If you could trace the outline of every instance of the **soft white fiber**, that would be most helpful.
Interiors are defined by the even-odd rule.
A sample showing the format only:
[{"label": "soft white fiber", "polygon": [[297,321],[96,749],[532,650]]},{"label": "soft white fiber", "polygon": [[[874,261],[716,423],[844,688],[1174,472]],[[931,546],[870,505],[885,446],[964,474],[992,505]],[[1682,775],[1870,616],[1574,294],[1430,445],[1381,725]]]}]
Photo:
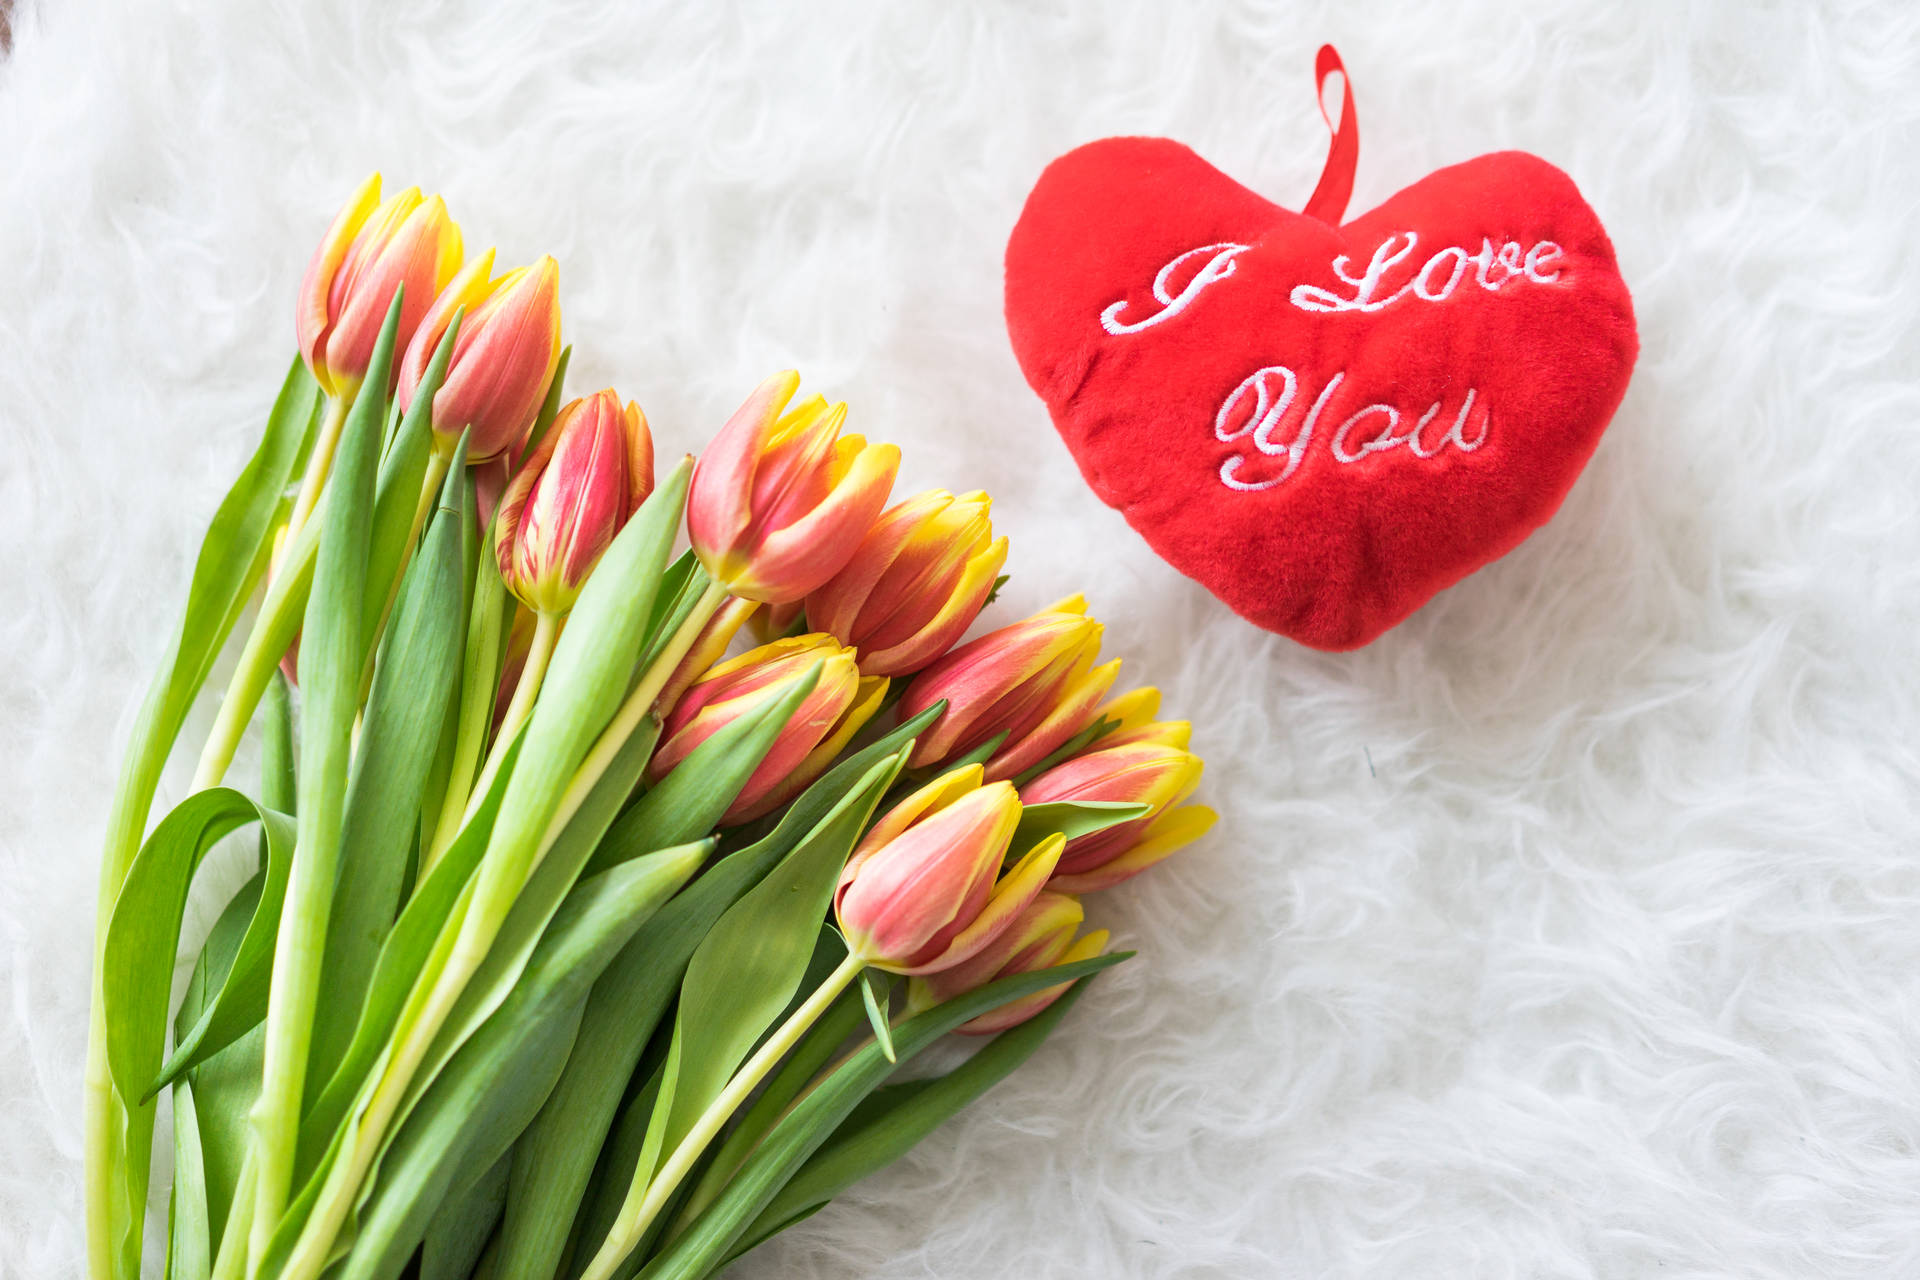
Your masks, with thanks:
[{"label": "soft white fiber", "polygon": [[[22,0],[0,84],[0,723],[7,780],[0,815],[0,1276],[67,1278],[81,1269],[80,1086],[97,847],[127,727],[177,610],[205,520],[251,445],[292,347],[293,288],[332,210],[369,168],[444,193],[472,248],[558,256],[577,389],[612,383],[645,405],[666,456],[698,446],[763,374],[790,365],[906,453],[901,489],[988,487],[1014,550],[1000,620],[1084,588],[1132,682],[1159,683],[1210,763],[1204,796],[1225,815],[1208,841],[1090,907],[1139,958],[1099,982],[1037,1059],[904,1162],[738,1267],[742,1277],[1906,1277],[1920,1275],[1920,72],[1920,9],[1910,4],[1617,4],[1570,0],[1433,4],[611,4]],[[1637,305],[1645,350],[1621,414],[1559,516],[1534,539],[1360,653],[1328,657],[1255,631],[1164,565],[1085,488],[1011,359],[1000,317],[1000,252],[1032,179],[1054,154],[1111,132],[1173,135],[1283,204],[1305,199],[1325,153],[1310,64],[1328,38],[1353,70],[1363,137],[1356,211],[1438,166],[1498,147],[1530,148],[1570,171],[1610,228]],[[180,798],[190,762],[177,760],[161,801]]]}]

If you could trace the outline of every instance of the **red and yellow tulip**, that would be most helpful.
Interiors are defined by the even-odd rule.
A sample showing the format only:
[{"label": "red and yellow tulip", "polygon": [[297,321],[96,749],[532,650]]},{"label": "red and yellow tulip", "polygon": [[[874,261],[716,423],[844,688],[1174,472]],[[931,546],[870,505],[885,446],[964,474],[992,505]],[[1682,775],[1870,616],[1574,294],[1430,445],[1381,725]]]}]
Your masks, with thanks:
[{"label": "red and yellow tulip", "polygon": [[657,783],[719,729],[760,708],[819,666],[820,676],[719,823],[734,826],[777,809],[816,778],[879,707],[888,681],[859,676],[854,653],[829,636],[814,634],[774,642],[714,666],[679,698],[667,718],[648,770],[649,779]]},{"label": "red and yellow tulip", "polygon": [[960,646],[919,674],[901,699],[900,714],[904,720],[945,699],[948,708],[918,740],[911,763],[918,766],[961,757],[1004,735],[984,769],[988,780],[1010,779],[1038,764],[1092,722],[1096,708],[1117,675],[1119,660],[1096,666],[1102,628],[1086,614],[1085,598],[1075,595],[1015,623]]},{"label": "red and yellow tulip", "polygon": [[922,975],[959,965],[980,952],[1017,918],[1046,882],[1065,843],[1057,833],[1040,841],[1002,876],[1001,869],[1023,809],[1010,783],[984,783],[979,765],[944,774],[899,803],[875,824],[847,862],[835,899],[836,915],[851,955],[869,965],[901,974]]},{"label": "red and yellow tulip", "polygon": [[471,430],[467,460],[474,465],[521,450],[544,399],[561,352],[557,262],[550,256],[492,279],[493,251],[489,250],[467,265],[436,299],[415,333],[402,361],[398,389],[403,408],[408,405],[457,309],[466,308],[443,383],[433,400],[431,422],[440,447],[449,449],[463,432]]},{"label": "red and yellow tulip", "polygon": [[502,580],[518,599],[540,613],[559,614],[569,611],[591,569],[653,488],[653,445],[648,425],[637,404],[630,401],[623,407],[615,391],[606,389],[562,407],[543,441],[511,480],[501,500],[494,545]]},{"label": "red and yellow tulip", "polygon": [[861,668],[867,674],[894,677],[916,672],[948,652],[982,609],[1007,555],[1008,539],[992,537],[989,496],[979,490],[957,497],[943,490],[916,495],[886,511],[867,532],[846,566],[805,599],[809,626],[835,635],[859,651]]},{"label": "red and yellow tulip", "polygon": [[1147,804],[1150,810],[1139,818],[1071,840],[1062,854],[1050,887],[1061,892],[1083,893],[1109,887],[1139,873],[1205,833],[1217,819],[1213,811],[1203,806],[1179,806],[1197,787],[1204,763],[1185,749],[1157,742],[1137,741],[1107,748],[1104,738],[1095,750],[1070,759],[1035,778],[1021,790],[1025,804],[1078,801],[1100,801]]},{"label": "red and yellow tulip", "polygon": [[363,378],[396,290],[405,288],[396,341],[402,349],[416,333],[434,300],[460,268],[463,251],[461,234],[438,195],[425,199],[416,186],[381,202],[381,178],[376,172],[367,179],[342,208],[310,260],[296,299],[296,334],[302,358],[327,395],[350,400]]},{"label": "red and yellow tulip", "polygon": [[707,573],[737,596],[770,604],[795,602],[824,584],[849,561],[886,502],[899,462],[899,450],[891,444],[869,445],[861,435],[840,436],[847,406],[829,403],[816,395],[787,410],[800,382],[797,373],[787,372],[768,378],[722,428],[700,459],[691,483],[687,513],[689,538]]}]

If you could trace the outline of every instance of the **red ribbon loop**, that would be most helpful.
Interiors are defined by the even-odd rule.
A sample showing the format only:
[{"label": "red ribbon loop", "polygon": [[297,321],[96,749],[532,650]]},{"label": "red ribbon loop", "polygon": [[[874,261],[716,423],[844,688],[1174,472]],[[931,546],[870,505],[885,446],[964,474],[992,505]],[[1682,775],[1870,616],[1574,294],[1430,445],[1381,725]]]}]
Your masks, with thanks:
[{"label": "red ribbon loop", "polygon": [[[1357,163],[1359,137],[1351,80],[1335,48],[1328,43],[1319,49],[1316,60],[1316,95],[1331,135],[1329,153],[1317,186],[1303,209],[1304,214],[1338,227],[1351,196]],[[1327,114],[1324,89],[1328,79],[1335,71],[1340,74],[1343,86],[1343,99],[1338,126]]]}]

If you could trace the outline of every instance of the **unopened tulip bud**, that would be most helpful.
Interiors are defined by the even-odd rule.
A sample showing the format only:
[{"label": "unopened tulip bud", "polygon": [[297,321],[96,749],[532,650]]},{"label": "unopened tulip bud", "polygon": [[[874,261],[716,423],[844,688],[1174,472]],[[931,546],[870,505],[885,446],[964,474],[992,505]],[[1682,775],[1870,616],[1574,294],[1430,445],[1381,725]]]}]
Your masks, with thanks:
[{"label": "unopened tulip bud", "polygon": [[1153,742],[1133,742],[1109,748],[1103,748],[1071,759],[1038,776],[1021,790],[1026,804],[1062,802],[1114,802],[1147,804],[1146,815],[1069,841],[1049,887],[1060,892],[1082,893],[1107,888],[1141,872],[1206,832],[1216,819],[1212,811],[1202,806],[1176,807],[1196,790],[1204,762],[1184,749]]},{"label": "unopened tulip bud", "polygon": [[839,436],[847,408],[815,396],[786,410],[800,383],[797,373],[786,372],[767,379],[723,427],[701,457],[691,482],[687,513],[689,538],[706,572],[736,595],[770,604],[792,603],[824,584],[847,563],[886,502],[898,466],[899,450],[891,444],[869,445],[860,435]]},{"label": "unopened tulip bud", "polygon": [[432,301],[454,276],[462,261],[462,237],[438,195],[425,199],[415,187],[382,201],[380,175],[371,175],[342,208],[311,259],[300,287],[296,310],[296,334],[302,357],[318,383],[330,397],[351,398],[362,381],[396,290],[405,287],[395,345],[403,350],[427,316]]},{"label": "unopened tulip bud", "polygon": [[1187,748],[1191,735],[1191,722],[1157,720],[1161,697],[1160,690],[1151,686],[1145,686],[1114,697],[1097,709],[1095,721],[1105,721],[1110,728],[1093,743],[1096,750],[1137,743],[1154,743],[1177,748]]},{"label": "unopened tulip bud", "polygon": [[836,916],[851,955],[874,967],[909,975],[931,974],[964,962],[993,942],[1041,891],[1064,845],[1058,833],[1041,840],[1002,876],[1001,869],[1020,818],[1021,804],[1010,783],[983,784],[978,765],[944,774],[895,806],[875,824],[849,859],[835,897]]},{"label": "unopened tulip bud", "polygon": [[819,666],[820,676],[720,821],[720,825],[737,825],[778,809],[819,775],[878,708],[888,682],[860,677],[853,652],[826,635],[809,635],[768,644],[713,667],[681,696],[667,717],[647,775],[656,783],[719,729],[763,707]]},{"label": "unopened tulip bud", "polygon": [[634,402],[622,406],[617,394],[609,388],[562,407],[544,439],[511,480],[501,500],[494,545],[501,576],[509,590],[531,609],[550,615],[569,611],[589,573],[653,488],[653,446],[646,420]]},{"label": "unopened tulip bud", "polygon": [[945,490],[919,494],[887,510],[868,531],[848,563],[829,582],[806,597],[808,625],[834,635],[859,650],[862,671],[871,675],[900,676],[918,671],[946,653],[973,622],[986,601],[1007,555],[1007,539],[992,537],[989,496],[979,490],[956,498]]},{"label": "unopened tulip bud", "polygon": [[[916,1013],[957,997],[996,980],[1097,956],[1103,952],[1109,935],[1102,929],[1074,939],[1084,914],[1079,900],[1069,895],[1048,890],[1036,896],[1005,931],[972,958],[952,968],[913,979],[909,986],[908,1012]],[[1001,1032],[1033,1018],[1060,998],[1072,983],[1063,983],[1009,1002],[955,1028],[959,1034],[981,1035]]]},{"label": "unopened tulip bud", "polygon": [[911,762],[916,766],[962,757],[1004,734],[1001,744],[985,765],[988,780],[1011,779],[1036,765],[1092,723],[1094,711],[1117,675],[1118,660],[1097,666],[1101,625],[1085,616],[1086,600],[1075,595],[1034,615],[960,646],[917,675],[900,702],[900,715],[905,720],[945,699],[949,706],[918,740]]},{"label": "unopened tulip bud", "polygon": [[537,416],[561,353],[557,262],[550,256],[492,279],[493,250],[489,250],[467,265],[434,301],[408,347],[400,369],[399,398],[403,407],[409,406],[438,345],[458,310],[465,309],[443,383],[433,399],[431,420],[437,443],[449,450],[463,432],[471,431],[467,458],[473,465],[520,451]]}]

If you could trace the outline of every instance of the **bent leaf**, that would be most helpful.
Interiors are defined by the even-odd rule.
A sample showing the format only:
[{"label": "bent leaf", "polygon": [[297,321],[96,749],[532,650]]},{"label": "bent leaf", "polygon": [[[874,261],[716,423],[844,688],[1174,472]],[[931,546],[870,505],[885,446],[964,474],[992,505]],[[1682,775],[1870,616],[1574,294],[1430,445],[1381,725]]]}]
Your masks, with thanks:
[{"label": "bent leaf", "polygon": [[293,821],[229,788],[212,788],[189,797],[163,819],[132,862],[108,927],[101,975],[107,1020],[107,1057],[117,1091],[125,1098],[148,1097],[160,1070],[166,1031],[169,991],[188,891],[194,874],[208,851],[224,837],[251,823],[260,822],[269,840],[269,868],[277,859],[284,868],[293,847]]}]

